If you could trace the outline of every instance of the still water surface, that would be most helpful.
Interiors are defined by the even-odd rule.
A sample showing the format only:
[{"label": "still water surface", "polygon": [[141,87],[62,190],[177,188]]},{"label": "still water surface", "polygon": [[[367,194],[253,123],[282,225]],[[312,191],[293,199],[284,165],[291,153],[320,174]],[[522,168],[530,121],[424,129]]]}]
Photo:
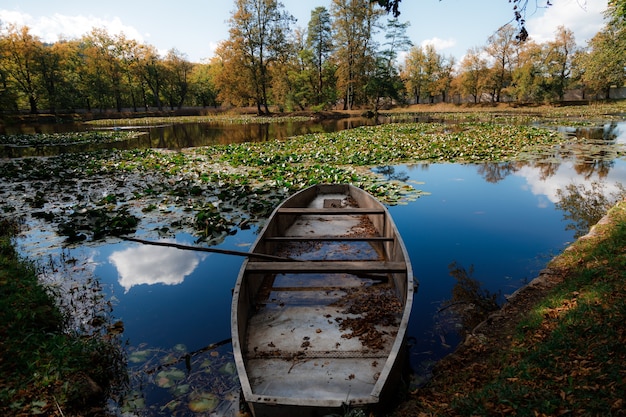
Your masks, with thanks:
[{"label": "still water surface", "polygon": [[[551,258],[559,253],[574,240],[574,231],[567,230],[562,211],[557,209],[558,191],[572,184],[602,183],[607,193],[617,191],[617,184],[626,184],[626,161],[619,160],[597,163],[597,156],[567,152],[551,163],[528,162],[511,164],[422,164],[385,167],[384,172],[388,175],[405,179],[427,194],[407,204],[389,208],[405,241],[419,285],[408,333],[411,339],[410,362],[416,374],[415,383],[423,382],[436,361],[453,350],[459,341],[458,321],[440,311],[443,302],[450,299],[455,280],[449,273],[449,265],[454,262],[465,269],[475,268],[473,275],[492,293],[501,293],[500,300],[537,276]],[[228,401],[237,388],[229,345],[192,355],[188,363],[181,361],[170,367],[158,367],[168,359],[175,359],[230,337],[231,293],[242,261],[240,257],[185,251],[123,242],[92,245],[72,249],[68,256],[83,260],[101,282],[107,296],[113,303],[113,316],[124,323],[123,339],[127,344],[132,393],[125,409],[143,415],[170,415],[173,410],[188,410],[184,402],[194,398],[189,392],[214,393],[220,404],[218,413],[229,414]],[[238,231],[218,247],[246,251],[256,237],[256,229]],[[622,125],[611,127],[612,143],[624,143]],[[176,243],[194,244],[194,236],[178,233]],[[170,368],[185,370],[183,377],[165,373]],[[35,250],[26,237],[24,247]]]}]

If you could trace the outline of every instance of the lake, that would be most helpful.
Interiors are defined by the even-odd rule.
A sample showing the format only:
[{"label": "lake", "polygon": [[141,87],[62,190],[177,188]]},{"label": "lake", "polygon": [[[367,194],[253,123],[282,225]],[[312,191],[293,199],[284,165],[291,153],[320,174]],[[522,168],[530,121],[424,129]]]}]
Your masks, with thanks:
[{"label": "lake", "polygon": [[[500,301],[537,276],[550,259],[565,249],[576,237],[557,204],[569,185],[576,184],[591,189],[594,183],[601,184],[606,195],[618,191],[619,184],[626,184],[626,161],[601,158],[597,148],[562,148],[557,154],[523,162],[495,164],[418,164],[376,168],[381,174],[405,180],[425,193],[419,199],[389,208],[408,249],[419,288],[415,298],[409,331],[410,341],[410,362],[415,374],[413,383],[418,386],[427,379],[434,363],[453,350],[460,340],[460,320],[445,305],[456,282],[450,271],[451,263],[466,270]],[[63,250],[55,243],[53,232],[41,229],[23,236],[17,242],[23,254],[36,257],[49,256],[62,266],[48,278],[64,280],[70,275],[96,276],[111,307],[110,315],[124,323],[123,337],[128,357],[131,390],[122,405],[113,405],[117,410],[142,415],[194,415],[190,410],[205,407],[219,415],[230,415],[237,392],[237,383],[230,345],[226,341],[230,336],[230,313],[231,293],[242,261],[240,257],[196,252],[116,241],[106,241]],[[609,154],[609,147],[626,144],[626,124],[618,123],[585,133],[593,137],[600,135],[604,153]],[[246,252],[257,236],[255,227],[227,237],[218,247]],[[179,232],[171,241],[193,245],[195,237]],[[163,147],[184,147],[189,142],[163,141]],[[153,226],[140,224],[138,238]],[[582,134],[565,129],[564,134]],[[150,146],[154,146],[151,132]]]}]

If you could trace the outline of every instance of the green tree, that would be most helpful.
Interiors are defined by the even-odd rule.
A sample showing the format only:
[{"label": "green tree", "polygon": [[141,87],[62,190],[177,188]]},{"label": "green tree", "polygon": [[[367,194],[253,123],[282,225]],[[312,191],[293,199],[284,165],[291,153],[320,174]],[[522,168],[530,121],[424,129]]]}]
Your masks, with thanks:
[{"label": "green tree", "polygon": [[211,106],[216,107],[219,103],[217,99],[219,92],[217,89],[215,80],[221,65],[218,59],[214,58],[207,64],[195,64],[192,69],[190,76],[190,92],[192,99],[192,103],[195,105],[205,107]]},{"label": "green tree", "polygon": [[546,91],[546,80],[544,68],[545,57],[545,50],[542,46],[531,41],[526,41],[519,50],[516,59],[517,63],[512,74],[512,84],[506,91],[517,100],[523,102],[537,102],[545,99]]},{"label": "green tree", "polygon": [[324,67],[333,49],[331,16],[329,11],[324,7],[316,7],[311,13],[311,17],[308,25],[308,29],[306,41],[306,46],[311,54],[302,54],[301,59],[305,60],[309,59],[314,64],[316,81],[315,89],[315,104],[319,105],[325,101],[323,94],[325,82],[324,75]]},{"label": "green tree", "polygon": [[619,87],[623,86],[625,78],[624,69],[626,65],[626,33],[624,26],[615,21],[613,21],[591,39],[589,43],[589,52],[581,56],[580,63],[582,75],[581,80],[585,88],[596,94],[603,93],[605,98],[609,98],[610,87],[615,86]]},{"label": "green tree", "polygon": [[383,45],[385,48],[382,52],[383,57],[387,59],[387,65],[390,69],[395,64],[399,53],[408,51],[413,45],[412,41],[410,39],[406,34],[406,29],[410,26],[410,22],[401,23],[397,18],[393,19],[388,19],[385,32],[385,41]]}]

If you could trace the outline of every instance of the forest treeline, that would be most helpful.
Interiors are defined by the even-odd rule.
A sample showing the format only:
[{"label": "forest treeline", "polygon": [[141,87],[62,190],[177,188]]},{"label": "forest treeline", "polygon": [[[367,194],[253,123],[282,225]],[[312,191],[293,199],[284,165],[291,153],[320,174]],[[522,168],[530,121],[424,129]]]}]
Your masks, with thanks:
[{"label": "forest treeline", "polygon": [[259,114],[268,113],[271,106],[282,111],[367,108],[375,111],[390,104],[442,102],[550,102],[562,100],[567,89],[582,89],[588,98],[607,97],[609,88],[623,86],[626,66],[626,34],[622,0],[610,1],[604,27],[582,48],[578,47],[572,31],[564,26],[559,27],[552,41],[535,43],[531,35],[521,42],[518,27],[510,24],[502,26],[479,47],[471,48],[459,63],[454,57],[441,54],[432,46],[416,46],[406,34],[409,22],[388,14],[375,2],[368,0],[332,0],[330,8],[314,7],[307,28],[294,28],[296,21],[280,2],[273,0],[235,0],[229,22],[229,37],[220,44],[213,58],[203,63],[190,62],[184,54],[174,48],[162,57],[154,46],[97,28],[77,39],[61,39],[53,43],[43,42],[26,27],[0,21],[0,109],[5,112],[55,113],[79,111],[131,110],[138,111],[176,109],[192,106],[254,106]]}]

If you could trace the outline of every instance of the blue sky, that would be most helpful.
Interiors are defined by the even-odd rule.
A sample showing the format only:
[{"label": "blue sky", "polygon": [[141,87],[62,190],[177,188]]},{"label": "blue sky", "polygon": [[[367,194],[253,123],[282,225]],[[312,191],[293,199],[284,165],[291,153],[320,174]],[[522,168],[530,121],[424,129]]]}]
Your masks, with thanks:
[{"label": "blue sky", "polygon": [[[123,32],[128,37],[153,45],[163,53],[174,47],[186,55],[194,63],[211,57],[218,43],[228,37],[228,20],[234,7],[234,0],[199,0],[173,1],[115,0],[99,1],[65,0],[61,2],[46,0],[3,0],[0,6],[0,20],[4,26],[9,23],[29,26],[33,34],[48,42],[57,41],[60,34],[67,38],[76,38],[91,31],[92,27],[106,28],[109,34]],[[506,0],[402,0],[400,21],[409,21],[411,25],[407,33],[415,45],[433,44],[440,53],[460,60],[469,48],[486,45],[487,38],[501,26],[511,21],[513,16],[511,3]],[[533,40],[540,42],[551,41],[558,26],[562,25],[572,30],[579,44],[584,45],[603,25],[603,13],[607,5],[607,0],[552,0],[553,6],[546,9],[536,7],[537,3],[545,4],[544,0],[528,0],[527,27]],[[298,19],[296,26],[307,28],[311,10],[318,6],[330,8],[331,0],[283,0],[284,8]]]}]

